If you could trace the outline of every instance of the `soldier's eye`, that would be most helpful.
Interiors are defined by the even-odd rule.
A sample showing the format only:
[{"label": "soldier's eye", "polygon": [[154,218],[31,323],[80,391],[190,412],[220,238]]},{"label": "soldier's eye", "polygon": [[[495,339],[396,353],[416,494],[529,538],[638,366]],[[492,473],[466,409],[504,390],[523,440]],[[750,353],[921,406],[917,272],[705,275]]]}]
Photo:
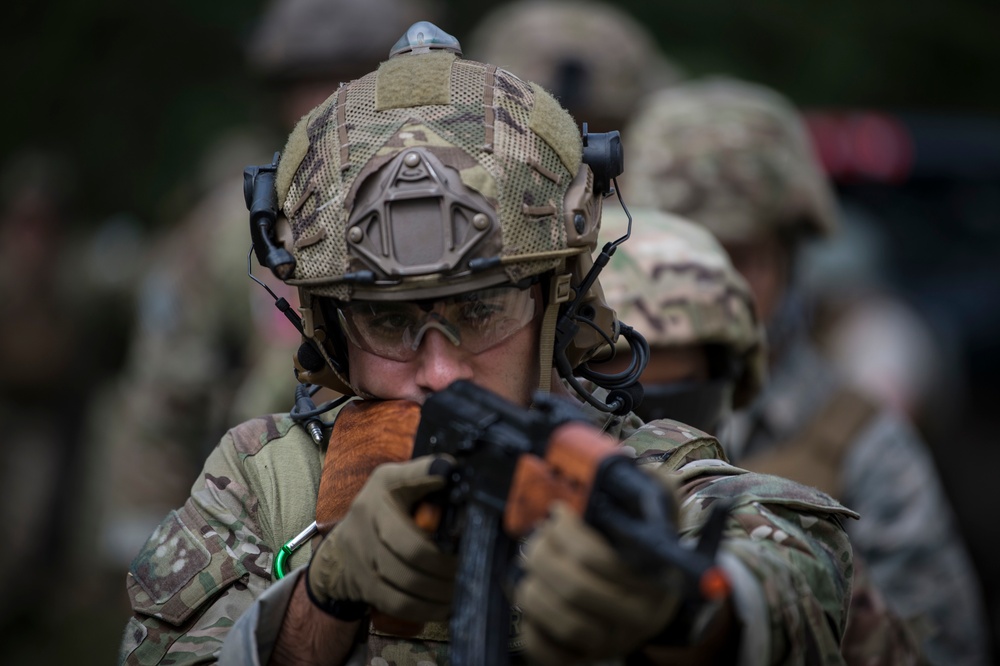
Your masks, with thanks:
[{"label": "soldier's eye", "polygon": [[366,317],[366,324],[370,332],[380,335],[390,336],[395,335],[400,335],[415,324],[415,318],[413,313],[402,310],[391,309],[385,310],[374,311]]},{"label": "soldier's eye", "polygon": [[498,304],[488,302],[480,300],[467,302],[462,304],[461,313],[461,319],[463,324],[476,328],[482,327],[490,324],[497,316],[503,312],[503,308]]}]

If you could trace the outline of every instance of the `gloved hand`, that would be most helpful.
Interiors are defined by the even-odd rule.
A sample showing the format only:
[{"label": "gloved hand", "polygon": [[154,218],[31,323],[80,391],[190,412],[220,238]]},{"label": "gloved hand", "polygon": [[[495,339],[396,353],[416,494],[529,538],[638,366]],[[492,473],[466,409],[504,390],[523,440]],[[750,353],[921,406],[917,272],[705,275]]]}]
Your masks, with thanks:
[{"label": "gloved hand", "polygon": [[429,474],[430,466],[436,459],[428,456],[410,462],[381,465],[374,471],[353,501],[347,514],[325,538],[316,551],[308,568],[308,590],[313,602],[328,609],[334,601],[364,602],[387,615],[416,622],[445,619],[449,614],[453,593],[456,557],[440,550],[428,535],[415,524],[411,517],[413,506],[429,493],[444,486],[445,480],[442,476]]},{"label": "gloved hand", "polygon": [[523,614],[521,626],[528,654],[542,664],[569,664],[581,661],[625,656],[662,631],[674,617],[681,602],[681,575],[668,574],[669,584],[660,574],[655,580],[642,572],[633,572],[606,540],[567,507],[560,504],[555,506],[549,520],[531,536],[525,548],[524,575],[515,587],[514,599]]}]

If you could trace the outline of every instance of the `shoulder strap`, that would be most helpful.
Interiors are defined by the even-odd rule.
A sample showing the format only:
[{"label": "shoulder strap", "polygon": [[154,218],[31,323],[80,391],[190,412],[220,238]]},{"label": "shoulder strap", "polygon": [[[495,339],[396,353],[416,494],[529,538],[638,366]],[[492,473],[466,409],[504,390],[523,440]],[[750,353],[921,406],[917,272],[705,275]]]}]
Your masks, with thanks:
[{"label": "shoulder strap", "polygon": [[872,400],[857,390],[849,387],[842,387],[836,392],[799,433],[775,447],[740,461],[739,466],[752,471],[785,477],[818,488],[835,498],[841,495],[841,468],[844,455],[858,434],[879,411],[879,406]]}]

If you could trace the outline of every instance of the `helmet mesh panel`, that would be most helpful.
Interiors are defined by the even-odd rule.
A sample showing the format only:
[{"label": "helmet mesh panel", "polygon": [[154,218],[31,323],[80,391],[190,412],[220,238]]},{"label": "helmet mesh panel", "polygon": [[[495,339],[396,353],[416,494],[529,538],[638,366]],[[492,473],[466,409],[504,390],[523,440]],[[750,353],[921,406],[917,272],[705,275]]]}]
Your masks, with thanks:
[{"label": "helmet mesh panel", "polygon": [[[349,215],[345,203],[360,177],[366,177],[381,161],[388,160],[415,138],[401,135],[400,129],[409,123],[425,127],[444,141],[443,151],[459,148],[495,177],[497,198],[504,257],[565,249],[566,233],[562,221],[562,202],[572,177],[551,146],[529,128],[535,95],[529,85],[503,70],[496,70],[493,94],[494,141],[492,153],[485,149],[485,64],[455,59],[450,70],[451,104],[375,110],[378,77],[376,71],[348,84],[315,111],[309,127],[310,148],[295,174],[285,205],[286,215],[310,185],[315,193],[297,211],[291,222],[295,240],[325,231],[325,239],[295,250],[298,261],[296,279],[335,278],[349,269],[345,230]],[[512,282],[557,266],[557,258],[508,264],[505,271]],[[345,285],[309,286],[315,294],[342,298],[350,297]],[[559,174],[557,183],[529,165],[534,161],[550,174]],[[343,168],[341,143],[346,136],[348,168]],[[343,105],[344,126],[338,126],[338,106]],[[434,149],[440,140],[429,137],[429,148]],[[415,65],[421,56],[399,56],[414,59]],[[530,215],[524,211],[525,206],[535,209]]]}]

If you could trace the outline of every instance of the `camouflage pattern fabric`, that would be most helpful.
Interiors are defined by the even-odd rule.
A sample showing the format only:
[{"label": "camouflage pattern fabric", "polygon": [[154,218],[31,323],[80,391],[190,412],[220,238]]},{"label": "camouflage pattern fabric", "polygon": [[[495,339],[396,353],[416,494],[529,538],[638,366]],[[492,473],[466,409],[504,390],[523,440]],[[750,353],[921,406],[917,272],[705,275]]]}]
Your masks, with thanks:
[{"label": "camouflage pattern fabric", "polygon": [[[425,148],[468,189],[497,213],[499,226],[487,225],[479,242],[503,258],[503,265],[478,272],[479,286],[516,281],[556,268],[571,242],[561,219],[563,200],[581,165],[582,144],[573,119],[545,91],[491,65],[460,59],[446,51],[394,57],[377,70],[344,86],[302,120],[290,136],[277,171],[278,200],[290,226],[290,250],[297,261],[294,276],[287,283],[308,289],[312,294],[350,300],[364,285],[345,282],[343,274],[373,267],[359,261],[355,248],[367,235],[394,228],[380,216],[350,220],[363,181],[409,148]],[[406,266],[401,276],[384,260],[374,269],[401,283],[394,287],[419,299],[418,289],[429,289],[427,276],[458,273],[463,266]],[[422,246],[421,254],[432,256],[441,241],[430,236],[411,241]],[[406,101],[414,92],[413,81],[418,80],[426,97],[413,104]],[[393,257],[403,252],[394,237],[378,240],[391,248]],[[466,290],[474,288],[468,278],[458,283]],[[456,218],[458,229],[470,225]],[[576,246],[590,249],[584,239]]]},{"label": "camouflage pattern fabric", "polygon": [[[730,263],[724,250],[705,228],[659,211],[632,208],[632,237],[617,250],[602,278],[606,296],[621,318],[633,325],[646,337],[652,348],[713,342],[727,345],[747,362],[751,381],[742,378],[742,401],[733,400],[737,408],[750,403],[762,390],[761,378],[767,359],[749,288]],[[850,664],[893,664],[916,663],[919,650],[916,639],[901,620],[887,608],[882,596],[866,573],[855,576],[847,632],[842,643],[842,653]],[[613,240],[625,233],[624,214],[615,209],[604,212],[602,234],[605,241]],[[856,573],[868,571],[855,556]]]},{"label": "camouflage pattern fabric", "polygon": [[580,122],[587,122],[591,131],[621,130],[643,96],[679,82],[683,77],[681,69],[661,52],[652,33],[635,18],[614,4],[589,0],[519,0],[501,5],[481,18],[467,41],[467,53],[470,57],[501,66],[526,80],[537,82],[552,93]]},{"label": "camouflage pattern fabric", "polygon": [[[134,613],[125,631],[119,661],[126,664],[201,663],[225,655],[224,663],[265,662],[297,572],[274,586],[270,571],[275,551],[313,519],[324,453],[285,415],[247,421],[228,433],[210,457],[186,505],[166,518],[133,563],[127,580]],[[820,492],[779,478],[747,473],[726,463],[716,439],[676,422],[658,421],[638,428],[634,419],[607,421],[607,415],[594,414],[595,422],[602,423],[650,470],[673,476],[682,491],[681,527],[685,538],[696,535],[712,505],[719,500],[733,501],[722,562],[733,578],[739,614],[748,628],[744,647],[749,663],[840,663],[839,638],[845,624],[852,564],[850,547],[839,521],[854,514]],[[352,657],[351,663],[392,664],[444,663],[445,641],[387,637],[372,632]],[[292,556],[293,568],[307,563],[311,552],[308,545]]]},{"label": "camouflage pattern fabric", "polygon": [[681,84],[647,98],[622,135],[629,166],[621,181],[629,203],[668,211],[707,226],[723,243],[748,240],[768,231],[788,231],[822,235],[829,234],[836,226],[833,195],[811,147],[806,129],[793,106],[776,92],[754,84],[720,77]]},{"label": "camouflage pattern fabric", "polygon": [[[928,450],[911,427],[883,409],[850,443],[841,472],[842,502],[859,512],[861,519],[846,526],[857,555],[866,563],[871,579],[884,597],[888,607],[907,622],[918,637],[928,661],[934,664],[984,664],[987,660],[983,611],[978,582]],[[801,339],[773,367],[771,382],[750,409],[736,413],[724,427],[719,437],[734,464],[758,452],[770,450],[797,434],[837,390],[841,382],[808,343]]]},{"label": "camouflage pattern fabric", "polygon": [[[714,237],[702,227],[676,216],[654,209],[632,208],[633,224],[630,239],[618,247],[600,278],[607,300],[620,319],[639,330],[653,349],[689,345],[720,344],[731,350],[745,365],[737,381],[734,403],[737,407],[748,402],[763,386],[767,359],[762,324],[758,320],[750,288],[732,265],[725,251]],[[620,208],[610,207],[602,216],[601,241],[610,242],[624,235],[627,229],[627,219]]]},{"label": "camouflage pattern fabric", "polygon": [[[232,624],[270,583],[274,554],[313,520],[324,455],[307,434],[285,415],[253,419],[228,432],[210,456],[185,505],[165,518],[130,566],[127,585],[135,614],[126,630],[119,661],[130,664],[195,663],[216,655]],[[306,563],[312,550],[308,544],[291,557],[292,567]]]},{"label": "camouflage pattern fabric", "polygon": [[884,597],[872,581],[864,560],[856,556],[854,560],[855,567],[852,585],[852,596],[847,625],[840,649],[848,666],[876,666],[881,664],[897,666],[914,666],[927,664],[919,648],[919,641],[911,628],[904,623],[887,607]]},{"label": "camouflage pattern fabric", "polygon": [[[835,228],[833,197],[809,143],[804,124],[788,100],[763,86],[727,79],[711,79],[679,85],[650,98],[623,136],[631,162],[625,186],[632,201],[681,215],[707,227],[725,244],[756,240],[827,234]],[[888,608],[917,627],[924,653],[933,664],[982,664],[986,658],[982,611],[976,578],[928,452],[912,429],[883,410],[852,438],[839,473],[840,500],[861,514],[861,521],[847,525],[858,559],[866,561],[874,585],[884,597]],[[795,440],[843,385],[807,344],[793,283],[767,325],[772,352],[771,383],[750,407],[730,419],[719,436],[735,465]]]}]

